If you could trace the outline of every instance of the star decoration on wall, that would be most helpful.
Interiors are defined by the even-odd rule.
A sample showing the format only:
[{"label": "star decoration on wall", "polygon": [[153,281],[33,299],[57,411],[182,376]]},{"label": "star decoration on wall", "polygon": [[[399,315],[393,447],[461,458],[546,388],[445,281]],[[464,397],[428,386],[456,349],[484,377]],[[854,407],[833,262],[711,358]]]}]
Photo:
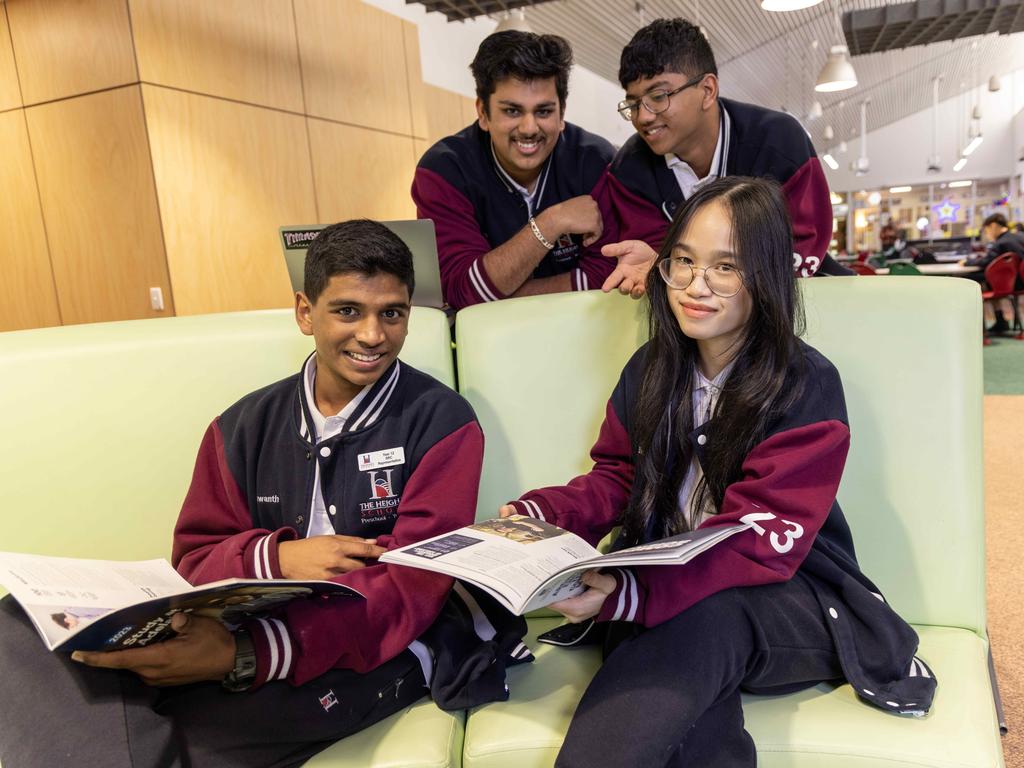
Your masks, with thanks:
[{"label": "star decoration on wall", "polygon": [[951,223],[956,220],[958,211],[961,207],[959,203],[954,203],[947,197],[939,204],[933,205],[932,209],[935,213],[940,223]]}]

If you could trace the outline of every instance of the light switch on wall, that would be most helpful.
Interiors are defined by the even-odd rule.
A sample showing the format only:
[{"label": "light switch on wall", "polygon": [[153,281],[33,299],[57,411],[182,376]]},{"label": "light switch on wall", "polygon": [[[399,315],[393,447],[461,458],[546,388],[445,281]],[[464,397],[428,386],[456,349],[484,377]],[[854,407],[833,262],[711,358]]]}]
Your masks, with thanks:
[{"label": "light switch on wall", "polygon": [[156,311],[164,311],[164,303],[162,293],[162,289],[159,287],[152,287],[149,289],[150,295],[151,308]]}]

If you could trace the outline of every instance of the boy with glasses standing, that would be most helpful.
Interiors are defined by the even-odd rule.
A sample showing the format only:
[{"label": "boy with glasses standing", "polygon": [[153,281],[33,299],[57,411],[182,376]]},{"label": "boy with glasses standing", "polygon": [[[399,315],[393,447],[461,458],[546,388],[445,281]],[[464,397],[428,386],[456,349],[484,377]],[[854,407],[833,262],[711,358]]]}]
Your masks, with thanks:
[{"label": "boy with glasses standing", "polygon": [[622,118],[633,123],[637,132],[619,151],[595,193],[605,225],[602,254],[619,258],[619,267],[606,284],[609,288],[621,280],[620,291],[642,293],[643,279],[678,207],[695,192],[712,179],[735,175],[772,178],[781,184],[792,223],[795,249],[792,266],[799,277],[820,274],[852,274],[826,254],[832,233],[832,212],[828,185],[809,138],[796,120],[787,114],[719,97],[717,68],[712,50],[698,27],[679,18],[658,19],[636,33],[621,55],[619,77],[626,97],[617,107]]},{"label": "boy with glasses standing", "polygon": [[564,38],[509,30],[489,36],[481,44],[471,66],[477,90],[477,122],[432,146],[419,162],[411,189],[419,217],[435,221],[440,272],[445,299],[454,309],[508,297],[598,288],[611,273],[615,262],[585,249],[600,238],[604,227],[598,206],[590,195],[615,153],[609,142],[563,120],[573,53]]}]

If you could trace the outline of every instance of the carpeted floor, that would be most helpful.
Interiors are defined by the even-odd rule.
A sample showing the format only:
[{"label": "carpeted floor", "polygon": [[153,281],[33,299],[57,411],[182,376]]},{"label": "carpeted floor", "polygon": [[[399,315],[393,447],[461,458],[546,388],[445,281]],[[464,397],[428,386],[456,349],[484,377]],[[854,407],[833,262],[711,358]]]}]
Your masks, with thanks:
[{"label": "carpeted floor", "polygon": [[[1021,599],[1021,586],[1024,582],[1024,558],[1021,551],[1024,528],[1024,474],[1021,470],[1024,462],[1024,395],[989,395],[985,397],[985,470],[988,608],[988,624],[1009,733],[1002,739],[1007,768],[1024,768],[1024,603]],[[1002,382],[1018,393],[1024,390],[1024,342],[1013,342],[1021,345],[1015,376]],[[986,392],[989,387],[991,347],[985,353]],[[1000,346],[1009,346],[1010,340],[1004,340]],[[1007,361],[1000,356],[1000,365]]]},{"label": "carpeted floor", "polygon": [[983,349],[984,371],[984,387],[986,395],[999,394],[1024,394],[1024,340],[1018,340],[1011,336],[993,336],[993,343]]}]

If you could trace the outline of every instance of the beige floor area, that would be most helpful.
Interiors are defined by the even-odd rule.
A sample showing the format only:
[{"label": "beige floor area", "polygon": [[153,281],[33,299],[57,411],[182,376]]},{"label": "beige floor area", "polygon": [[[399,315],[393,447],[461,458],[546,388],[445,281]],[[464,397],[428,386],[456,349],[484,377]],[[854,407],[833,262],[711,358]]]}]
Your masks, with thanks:
[{"label": "beige floor area", "polygon": [[1009,732],[1003,739],[1007,768],[1024,768],[1024,463],[1024,395],[990,395],[985,397],[985,474],[988,577],[988,619],[996,666]]}]

